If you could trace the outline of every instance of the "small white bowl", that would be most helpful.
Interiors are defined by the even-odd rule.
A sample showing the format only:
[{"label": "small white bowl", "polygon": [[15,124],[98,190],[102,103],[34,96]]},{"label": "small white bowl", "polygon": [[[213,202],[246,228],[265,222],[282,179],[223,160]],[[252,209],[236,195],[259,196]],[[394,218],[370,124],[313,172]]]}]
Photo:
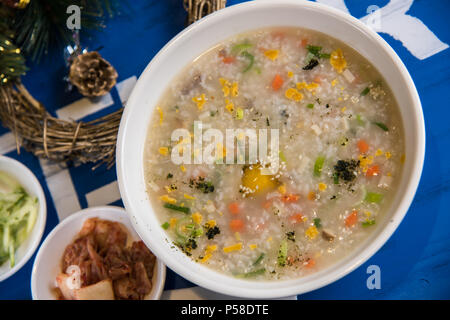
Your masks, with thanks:
[{"label": "small white bowl", "polygon": [[[192,282],[211,290],[230,295],[251,298],[271,298],[291,296],[317,289],[341,278],[369,259],[389,238],[399,225],[411,204],[420,179],[425,153],[425,126],[419,96],[407,69],[391,47],[375,32],[359,20],[341,11],[315,2],[294,0],[260,1],[247,2],[220,10],[195,23],[176,36],[155,56],[140,77],[127,103],[120,125],[117,147],[117,175],[122,198],[136,230],[147,245],[168,267]],[[273,26],[301,27],[318,31],[340,40],[356,50],[376,67],[390,87],[398,103],[404,130],[406,158],[397,191],[383,222],[379,223],[373,233],[348,255],[328,268],[302,278],[280,281],[249,281],[228,276],[195,262],[179,250],[174,249],[153,210],[147,194],[144,170],[144,151],[150,119],[162,94],[183,68],[208,49],[235,35],[252,30]]]},{"label": "small white bowl", "polygon": [[20,162],[14,159],[0,155],[0,171],[6,172],[18,181],[27,192],[31,196],[38,198],[39,204],[39,209],[38,216],[32,231],[27,238],[16,251],[15,256],[15,263],[14,267],[10,267],[9,261],[5,262],[0,268],[0,282],[10,277],[22,267],[30,258],[38,247],[45,228],[47,212],[45,195],[41,186],[38,180],[30,170]]},{"label": "small white bowl", "polygon": [[[54,289],[56,276],[61,272],[61,260],[65,249],[74,239],[80,230],[86,219],[97,217],[101,219],[119,222],[125,226],[129,233],[129,237],[134,241],[141,240],[134,230],[126,212],[123,208],[111,206],[104,206],[90,208],[80,211],[69,216],[56,226],[47,237],[40,248],[37,255],[33,266],[32,273],[31,284],[32,296],[34,300],[57,300]],[[152,280],[152,290],[147,299],[152,300],[158,300],[160,297],[164,288],[166,273],[166,266],[157,258]]]}]

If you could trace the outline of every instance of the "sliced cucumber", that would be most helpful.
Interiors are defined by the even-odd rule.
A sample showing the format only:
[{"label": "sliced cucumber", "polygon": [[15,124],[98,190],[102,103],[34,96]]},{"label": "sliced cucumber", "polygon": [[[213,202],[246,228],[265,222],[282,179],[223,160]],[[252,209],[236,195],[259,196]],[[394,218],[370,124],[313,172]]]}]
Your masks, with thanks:
[{"label": "sliced cucumber", "polygon": [[15,263],[15,246],[14,239],[11,238],[9,244],[9,254],[10,266],[11,268],[14,267]]},{"label": "sliced cucumber", "polygon": [[15,265],[15,253],[18,247],[26,240],[33,228],[37,220],[39,204],[37,198],[30,197],[22,187],[12,178],[4,172],[0,172],[0,266],[9,259],[11,268]]},{"label": "sliced cucumber", "polygon": [[179,219],[177,222],[175,228],[175,232],[178,237],[184,239],[182,240],[186,240],[188,238],[190,231],[189,227],[188,229],[187,227],[192,224],[192,219],[189,217],[185,217],[187,218]]}]

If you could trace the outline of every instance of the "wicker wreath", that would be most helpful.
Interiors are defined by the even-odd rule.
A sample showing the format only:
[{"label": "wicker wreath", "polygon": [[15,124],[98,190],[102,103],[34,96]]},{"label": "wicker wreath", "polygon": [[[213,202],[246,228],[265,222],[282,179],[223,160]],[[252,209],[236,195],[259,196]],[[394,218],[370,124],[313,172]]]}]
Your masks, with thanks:
[{"label": "wicker wreath", "polygon": [[[93,163],[93,170],[104,163],[110,168],[115,162],[115,155],[117,135],[123,110],[123,108],[106,116],[90,122],[73,122],[56,118],[46,111],[46,108],[31,95],[20,81],[16,81],[0,86],[0,117],[2,124],[13,132],[16,140],[17,152],[20,153],[20,146],[38,157],[49,159],[56,162]],[[227,0],[182,0],[188,14],[187,23],[192,23],[212,12],[225,7]]]}]

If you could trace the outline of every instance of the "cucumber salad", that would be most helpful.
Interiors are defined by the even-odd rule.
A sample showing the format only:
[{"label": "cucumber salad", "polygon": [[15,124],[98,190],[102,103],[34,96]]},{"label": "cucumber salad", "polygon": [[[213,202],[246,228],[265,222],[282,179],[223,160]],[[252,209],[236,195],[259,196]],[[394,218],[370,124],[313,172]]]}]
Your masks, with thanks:
[{"label": "cucumber salad", "polygon": [[37,198],[30,196],[20,184],[12,177],[8,174],[0,171],[0,266],[9,261],[11,269],[15,264],[15,253],[18,248],[29,236],[35,224],[37,218],[39,205]]}]

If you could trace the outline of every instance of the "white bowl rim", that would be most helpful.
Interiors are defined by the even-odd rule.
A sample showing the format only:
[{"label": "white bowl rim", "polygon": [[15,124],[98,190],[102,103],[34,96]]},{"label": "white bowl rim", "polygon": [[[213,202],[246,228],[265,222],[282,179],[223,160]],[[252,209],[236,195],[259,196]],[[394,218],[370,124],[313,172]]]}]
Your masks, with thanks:
[{"label": "white bowl rim", "polygon": [[[40,222],[38,226],[37,224],[32,228],[38,228],[38,235],[34,242],[27,247],[25,255],[8,271],[0,275],[0,282],[4,281],[13,275],[18,271],[25,265],[35,252],[38,247],[43,235],[46,226],[47,210],[46,198],[42,186],[37,178],[34,174],[29,168],[19,161],[15,159],[2,155],[0,157],[0,162],[5,162],[10,164],[18,169],[22,171],[27,175],[30,180],[30,185],[34,185],[38,191],[38,194],[34,195],[38,198],[39,202],[39,213],[37,213],[43,217],[39,220]],[[8,172],[12,177],[15,177],[14,173]],[[25,185],[22,186],[26,189],[28,188]]]},{"label": "white bowl rim", "polygon": [[[31,275],[31,281],[32,300],[39,300],[38,291],[36,280],[37,274],[37,269],[41,259],[41,257],[49,244],[61,228],[80,219],[86,219],[94,217],[100,212],[109,211],[113,214],[123,214],[128,216],[124,208],[116,206],[98,206],[96,207],[86,208],[70,215],[55,226],[47,236],[39,249],[34,262]],[[155,300],[161,299],[160,298],[164,289],[166,274],[166,266],[158,257],[155,265],[156,271],[156,279],[158,280],[156,283],[152,282],[152,293],[155,292]]]},{"label": "white bowl rim", "polygon": [[[215,12],[189,26],[174,37],[154,56],[141,75],[128,100],[121,122],[118,136],[116,157],[118,182],[122,199],[135,229],[153,252],[165,262],[167,266],[186,279],[196,284],[211,290],[228,295],[249,298],[277,298],[300,294],[321,288],[343,277],[360,266],[376,253],[388,240],[400,224],[407,212],[414,198],[422,172],[425,154],[425,128],[422,108],[419,96],[411,77],[404,64],[389,44],[379,35],[358,19],[335,8],[319,3],[307,1],[285,0],[259,0],[237,4]],[[193,34],[196,28],[212,23],[215,18],[230,15],[236,10],[250,10],[255,7],[293,5],[322,11],[337,18],[353,24],[370,39],[378,45],[389,57],[396,66],[406,86],[412,101],[411,111],[414,115],[414,125],[417,130],[414,137],[417,142],[416,157],[412,160],[410,177],[402,199],[396,211],[394,211],[389,222],[377,236],[373,242],[368,245],[362,253],[346,262],[344,266],[304,285],[300,289],[296,287],[280,288],[268,290],[241,288],[237,291],[234,287],[225,283],[219,283],[206,279],[202,275],[189,272],[181,264],[170,257],[170,254],[147,242],[146,229],[138,224],[132,212],[135,205],[128,191],[126,169],[124,161],[125,135],[128,120],[132,111],[131,106],[138,97],[137,89],[140,79],[165,55],[169,48],[173,46],[183,38]],[[279,282],[288,284],[289,280]]]}]

